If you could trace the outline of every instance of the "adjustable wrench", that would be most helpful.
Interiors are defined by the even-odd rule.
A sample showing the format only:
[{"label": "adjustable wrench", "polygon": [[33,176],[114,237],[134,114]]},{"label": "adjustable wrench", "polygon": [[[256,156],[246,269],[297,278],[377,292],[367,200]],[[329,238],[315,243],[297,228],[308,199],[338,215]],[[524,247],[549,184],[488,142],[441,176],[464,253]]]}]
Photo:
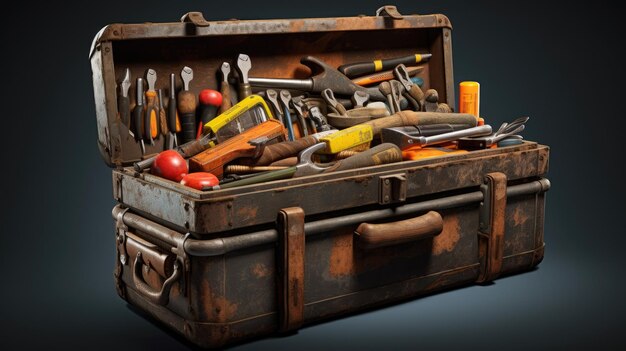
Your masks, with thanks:
[{"label": "adjustable wrench", "polygon": [[291,101],[293,106],[296,111],[297,116],[300,123],[301,128],[302,132],[302,137],[305,136],[309,135],[307,124],[307,121],[305,117],[305,113],[303,109],[305,107],[303,102],[301,101],[302,97],[292,97]]}]

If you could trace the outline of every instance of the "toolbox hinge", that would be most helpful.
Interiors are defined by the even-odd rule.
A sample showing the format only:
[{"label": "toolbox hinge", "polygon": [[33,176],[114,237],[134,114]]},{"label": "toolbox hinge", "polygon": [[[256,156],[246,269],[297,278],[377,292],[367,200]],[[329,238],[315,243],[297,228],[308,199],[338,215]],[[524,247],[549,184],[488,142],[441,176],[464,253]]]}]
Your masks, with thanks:
[{"label": "toolbox hinge", "polygon": [[277,218],[278,238],[278,244],[276,264],[277,268],[277,288],[279,325],[278,330],[283,333],[297,330],[302,326],[304,318],[305,239],[304,220],[305,216],[302,207],[283,208],[279,213]]},{"label": "toolbox hinge", "polygon": [[395,5],[386,5],[381,7],[377,10],[375,15],[378,17],[380,16],[389,17],[395,20],[399,20],[403,19],[403,15],[399,13]]},{"label": "toolbox hinge", "polygon": [[497,172],[487,174],[481,187],[481,191],[483,194],[483,200],[480,205],[479,214],[478,248],[479,252],[480,274],[477,280],[478,283],[485,283],[494,280],[500,273],[502,267],[504,248],[505,219],[507,198],[507,178],[505,174]]},{"label": "toolbox hinge", "polygon": [[379,204],[383,205],[398,202],[402,202],[406,201],[407,185],[407,177],[406,173],[401,173],[399,174],[394,174],[380,177]]}]

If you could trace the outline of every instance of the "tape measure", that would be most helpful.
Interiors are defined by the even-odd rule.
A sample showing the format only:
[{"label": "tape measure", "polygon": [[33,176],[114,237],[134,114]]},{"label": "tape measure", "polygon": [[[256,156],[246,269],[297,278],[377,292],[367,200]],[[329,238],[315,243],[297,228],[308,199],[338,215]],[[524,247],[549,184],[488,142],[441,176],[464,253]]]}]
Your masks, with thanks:
[{"label": "tape measure", "polygon": [[338,153],[339,152],[353,147],[371,142],[373,138],[373,130],[371,126],[367,125],[357,125],[352,127],[344,129],[323,137],[318,140],[321,142],[325,142],[327,145],[325,149],[319,153],[333,154]]}]

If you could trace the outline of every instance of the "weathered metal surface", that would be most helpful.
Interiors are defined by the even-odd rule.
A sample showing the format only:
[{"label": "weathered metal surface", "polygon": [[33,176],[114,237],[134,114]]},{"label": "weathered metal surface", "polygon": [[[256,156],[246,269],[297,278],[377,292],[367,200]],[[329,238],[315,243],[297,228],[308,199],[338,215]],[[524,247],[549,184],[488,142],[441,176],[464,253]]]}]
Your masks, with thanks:
[{"label": "weathered metal surface", "polygon": [[[175,248],[182,245],[187,253],[194,256],[215,256],[260,245],[275,243],[278,237],[276,229],[261,230],[257,232],[207,240],[185,239],[184,235],[131,212],[127,212],[118,205],[112,210],[112,215],[115,219],[123,212],[122,219],[125,224],[146,233],[153,238]],[[364,221],[375,221],[389,219],[402,216],[409,216],[419,212],[425,212],[431,210],[442,210],[474,204],[483,200],[483,193],[479,191],[467,193],[429,200],[386,209],[372,210],[312,221],[305,224],[305,231],[309,236],[317,235],[332,231],[340,227],[355,226]],[[512,197],[529,195],[538,196],[548,190],[550,186],[546,178],[539,180],[507,187],[507,196]],[[531,202],[532,206],[538,206],[543,197],[538,197],[536,201]],[[537,226],[544,222],[535,222]]]},{"label": "weathered metal surface", "polygon": [[304,321],[305,259],[305,215],[300,207],[284,208],[279,212],[277,220],[278,232],[278,243],[275,268],[277,276],[276,292],[279,321],[278,329],[282,332],[286,332],[299,329]]},{"label": "weathered metal surface", "polygon": [[505,174],[498,172],[486,174],[484,179],[484,183],[481,187],[484,197],[480,207],[479,224],[479,260],[481,264],[481,273],[476,281],[479,283],[485,283],[497,278],[501,271],[502,265],[505,242],[504,238],[505,228],[505,220],[507,200],[507,179]]},{"label": "weathered metal surface", "polygon": [[[213,199],[197,200],[189,197],[190,192],[181,190],[182,186],[174,185],[179,191],[172,191],[163,183],[174,183],[162,180],[163,186],[158,186],[155,182],[136,178],[128,172],[115,170],[114,174],[122,176],[123,199],[122,203],[138,211],[151,214],[168,226],[185,229],[198,235],[216,233],[256,225],[273,223],[277,212],[284,207],[301,206],[308,216],[379,203],[379,184],[378,177],[390,174],[396,169],[377,166],[354,172],[344,172],[305,179],[299,179],[271,182],[262,186],[265,190],[250,191],[253,186],[243,187],[237,191],[241,194],[221,197],[221,192],[216,192]],[[410,167],[409,163],[394,166],[401,167],[407,172],[407,197],[411,198],[458,189],[475,187],[481,184],[483,174],[498,171],[505,173],[510,180],[524,179],[539,176],[542,170],[536,168],[540,148],[473,158],[453,159],[437,163]],[[334,194],[332,202],[320,194]]]},{"label": "weathered metal surface", "polygon": [[188,23],[156,23],[134,24],[111,24],[104,29],[95,44],[106,41],[152,38],[167,38],[186,37],[190,35],[199,36],[224,35],[254,35],[280,33],[330,32],[371,30],[376,29],[382,30],[412,28],[451,28],[450,22],[446,16],[439,14],[434,15],[419,15],[404,16],[404,20],[387,21],[382,17],[365,16],[359,17],[327,18],[288,19],[266,20],[245,20],[209,21],[209,25],[205,27],[196,27],[190,30],[194,26]]}]

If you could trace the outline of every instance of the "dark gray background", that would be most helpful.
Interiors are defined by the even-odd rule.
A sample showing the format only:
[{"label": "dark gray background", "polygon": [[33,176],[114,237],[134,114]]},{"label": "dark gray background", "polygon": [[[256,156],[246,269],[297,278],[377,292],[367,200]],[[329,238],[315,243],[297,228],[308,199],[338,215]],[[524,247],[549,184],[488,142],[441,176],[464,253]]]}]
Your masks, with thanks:
[{"label": "dark gray background", "polygon": [[[625,239],[622,170],[624,161],[620,128],[624,119],[624,91],[618,90],[624,81],[623,42],[618,24],[623,21],[622,11],[602,0],[581,4],[531,1],[499,2],[397,1],[400,11],[407,13],[446,13],[453,23],[455,81],[478,80],[482,86],[482,114],[495,125],[522,115],[532,116],[524,137],[552,146],[550,178],[554,186],[548,196],[545,232],[547,247],[545,260],[537,271],[498,280],[491,286],[465,288],[307,328],[288,338],[272,338],[242,345],[236,349],[377,349],[392,346],[399,349],[614,349],[626,347],[623,331],[626,325],[623,276]],[[115,293],[112,278],[114,262],[111,175],[97,152],[95,114],[88,51],[93,36],[104,25],[115,22],[175,21],[186,11],[201,10],[207,19],[253,18],[326,17],[371,14],[382,2],[370,1],[299,2],[259,1],[173,1],[166,3],[127,1],[79,2],[73,5],[50,1],[37,6],[23,2],[16,10],[3,9],[1,52],[3,63],[0,78],[2,109],[2,234],[0,262],[2,267],[0,349],[172,349],[186,349],[190,346],[133,312]]]}]

